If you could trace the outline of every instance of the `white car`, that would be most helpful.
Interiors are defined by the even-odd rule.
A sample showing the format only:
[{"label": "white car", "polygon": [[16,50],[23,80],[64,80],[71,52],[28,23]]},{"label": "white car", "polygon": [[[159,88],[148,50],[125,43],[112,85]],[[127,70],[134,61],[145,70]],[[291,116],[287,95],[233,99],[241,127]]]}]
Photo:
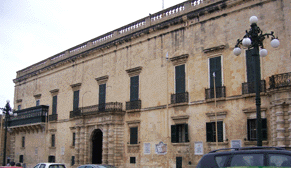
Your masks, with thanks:
[{"label": "white car", "polygon": [[65,164],[61,163],[39,163],[33,168],[66,168]]}]

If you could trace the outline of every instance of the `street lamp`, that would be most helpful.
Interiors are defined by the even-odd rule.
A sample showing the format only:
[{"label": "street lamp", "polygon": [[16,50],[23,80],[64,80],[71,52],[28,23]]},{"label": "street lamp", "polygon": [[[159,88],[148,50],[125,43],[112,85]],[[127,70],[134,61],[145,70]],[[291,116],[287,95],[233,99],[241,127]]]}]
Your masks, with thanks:
[{"label": "street lamp", "polygon": [[9,103],[11,101],[7,100],[6,102],[7,102],[4,108],[0,108],[2,111],[3,109],[3,114],[5,117],[5,133],[4,142],[3,157],[3,161],[2,165],[5,166],[6,158],[6,151],[7,135],[7,131],[8,121],[11,115],[12,117],[12,115],[16,116],[16,113],[13,114],[12,110]]},{"label": "street lamp", "polygon": [[[256,98],[255,97],[256,103],[256,126],[257,146],[262,146],[262,133],[261,128],[262,130],[261,112],[260,105],[261,107],[260,88],[261,84],[260,61],[259,56],[264,57],[267,55],[267,51],[263,46],[263,41],[265,37],[269,38],[270,35],[272,40],[270,45],[274,48],[278,47],[280,43],[278,39],[274,37],[274,32],[263,34],[263,33],[257,25],[258,19],[256,16],[252,16],[249,20],[251,24],[251,28],[248,32],[246,29],[246,33],[242,40],[238,39],[235,47],[233,51],[233,53],[237,56],[241,54],[240,44],[241,44],[250,50],[251,48],[252,58],[254,61],[255,86]],[[260,53],[259,51],[259,47],[261,47]]]}]

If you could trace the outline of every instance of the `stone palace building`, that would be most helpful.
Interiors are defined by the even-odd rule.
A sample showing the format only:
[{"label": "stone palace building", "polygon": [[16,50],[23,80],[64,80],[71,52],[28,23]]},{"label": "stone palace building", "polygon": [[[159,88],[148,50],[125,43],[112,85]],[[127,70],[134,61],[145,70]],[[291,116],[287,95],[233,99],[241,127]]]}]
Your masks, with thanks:
[{"label": "stone palace building", "polygon": [[[26,163],[27,167],[31,167],[40,162],[56,162],[65,163],[67,167],[76,167],[83,164],[110,164],[119,167],[195,167],[203,154],[218,148],[256,146],[256,111],[252,61],[248,49],[244,48],[240,56],[236,56],[232,53],[238,39],[241,39],[250,28],[249,18],[254,15],[258,17],[258,25],[265,34],[273,31],[280,41],[279,48],[272,48],[270,44],[271,38],[264,39],[264,48],[268,50],[268,56],[260,58],[261,80],[261,106],[263,146],[277,146],[291,148],[291,0],[189,0],[158,12],[66,50],[19,71],[14,81],[15,85],[14,105],[17,115],[9,120],[9,159]],[[216,88],[216,104],[214,94],[214,83]],[[217,117],[217,132],[214,124]]]}]

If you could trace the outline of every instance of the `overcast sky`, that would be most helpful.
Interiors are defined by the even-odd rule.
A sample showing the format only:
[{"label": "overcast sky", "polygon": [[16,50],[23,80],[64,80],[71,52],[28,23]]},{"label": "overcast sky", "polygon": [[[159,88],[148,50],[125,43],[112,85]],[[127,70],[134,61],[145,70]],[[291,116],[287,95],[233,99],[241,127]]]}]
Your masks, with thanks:
[{"label": "overcast sky", "polygon": [[[137,20],[162,10],[162,0],[0,0],[0,82],[0,108],[4,108],[7,99],[13,107],[14,93],[14,85],[13,81],[16,77],[16,72],[40,61],[72,47]],[[186,0],[164,0],[164,8],[170,7],[185,1]]]}]

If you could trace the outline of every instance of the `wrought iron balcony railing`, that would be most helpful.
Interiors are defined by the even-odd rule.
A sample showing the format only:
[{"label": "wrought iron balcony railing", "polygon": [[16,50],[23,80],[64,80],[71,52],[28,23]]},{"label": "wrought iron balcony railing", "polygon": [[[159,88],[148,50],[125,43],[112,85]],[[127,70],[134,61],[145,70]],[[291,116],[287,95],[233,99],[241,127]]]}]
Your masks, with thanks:
[{"label": "wrought iron balcony railing", "polygon": [[[226,90],[225,86],[220,86],[222,87],[216,87],[216,98],[226,97]],[[214,88],[207,88],[209,89],[205,89],[205,99],[213,99],[214,97]]]},{"label": "wrought iron balcony railing", "polygon": [[49,106],[41,105],[39,106],[33,107],[16,111],[14,112],[18,114],[17,115],[16,117],[12,116],[10,117],[8,125],[9,127],[23,125],[30,124],[41,123],[46,121],[46,114],[47,116]]},{"label": "wrought iron balcony railing", "polygon": [[[246,83],[242,83],[242,94],[246,94],[255,93],[255,82],[244,82]],[[266,92],[266,85],[265,80],[261,80],[260,92]]]},{"label": "wrought iron balcony railing", "polygon": [[278,88],[283,87],[291,87],[291,72],[287,72],[289,73],[286,73],[274,75],[270,77],[269,76],[269,81],[270,89]]},{"label": "wrought iron balcony railing", "polygon": [[181,93],[171,94],[171,104],[182,103],[188,102],[189,94],[188,92],[183,92],[185,93]]},{"label": "wrought iron balcony railing", "polygon": [[126,110],[127,110],[141,109],[141,100],[137,100],[135,101],[130,101],[126,102]]},{"label": "wrought iron balcony railing", "polygon": [[58,114],[52,114],[54,115],[49,115],[49,121],[56,121],[58,118]]},{"label": "wrought iron balcony railing", "polygon": [[113,112],[122,111],[122,103],[116,102],[108,102],[110,103],[105,103],[97,105],[90,106],[78,108],[79,109],[70,112],[70,118],[72,118],[78,116],[90,114],[96,113],[107,112]]}]

